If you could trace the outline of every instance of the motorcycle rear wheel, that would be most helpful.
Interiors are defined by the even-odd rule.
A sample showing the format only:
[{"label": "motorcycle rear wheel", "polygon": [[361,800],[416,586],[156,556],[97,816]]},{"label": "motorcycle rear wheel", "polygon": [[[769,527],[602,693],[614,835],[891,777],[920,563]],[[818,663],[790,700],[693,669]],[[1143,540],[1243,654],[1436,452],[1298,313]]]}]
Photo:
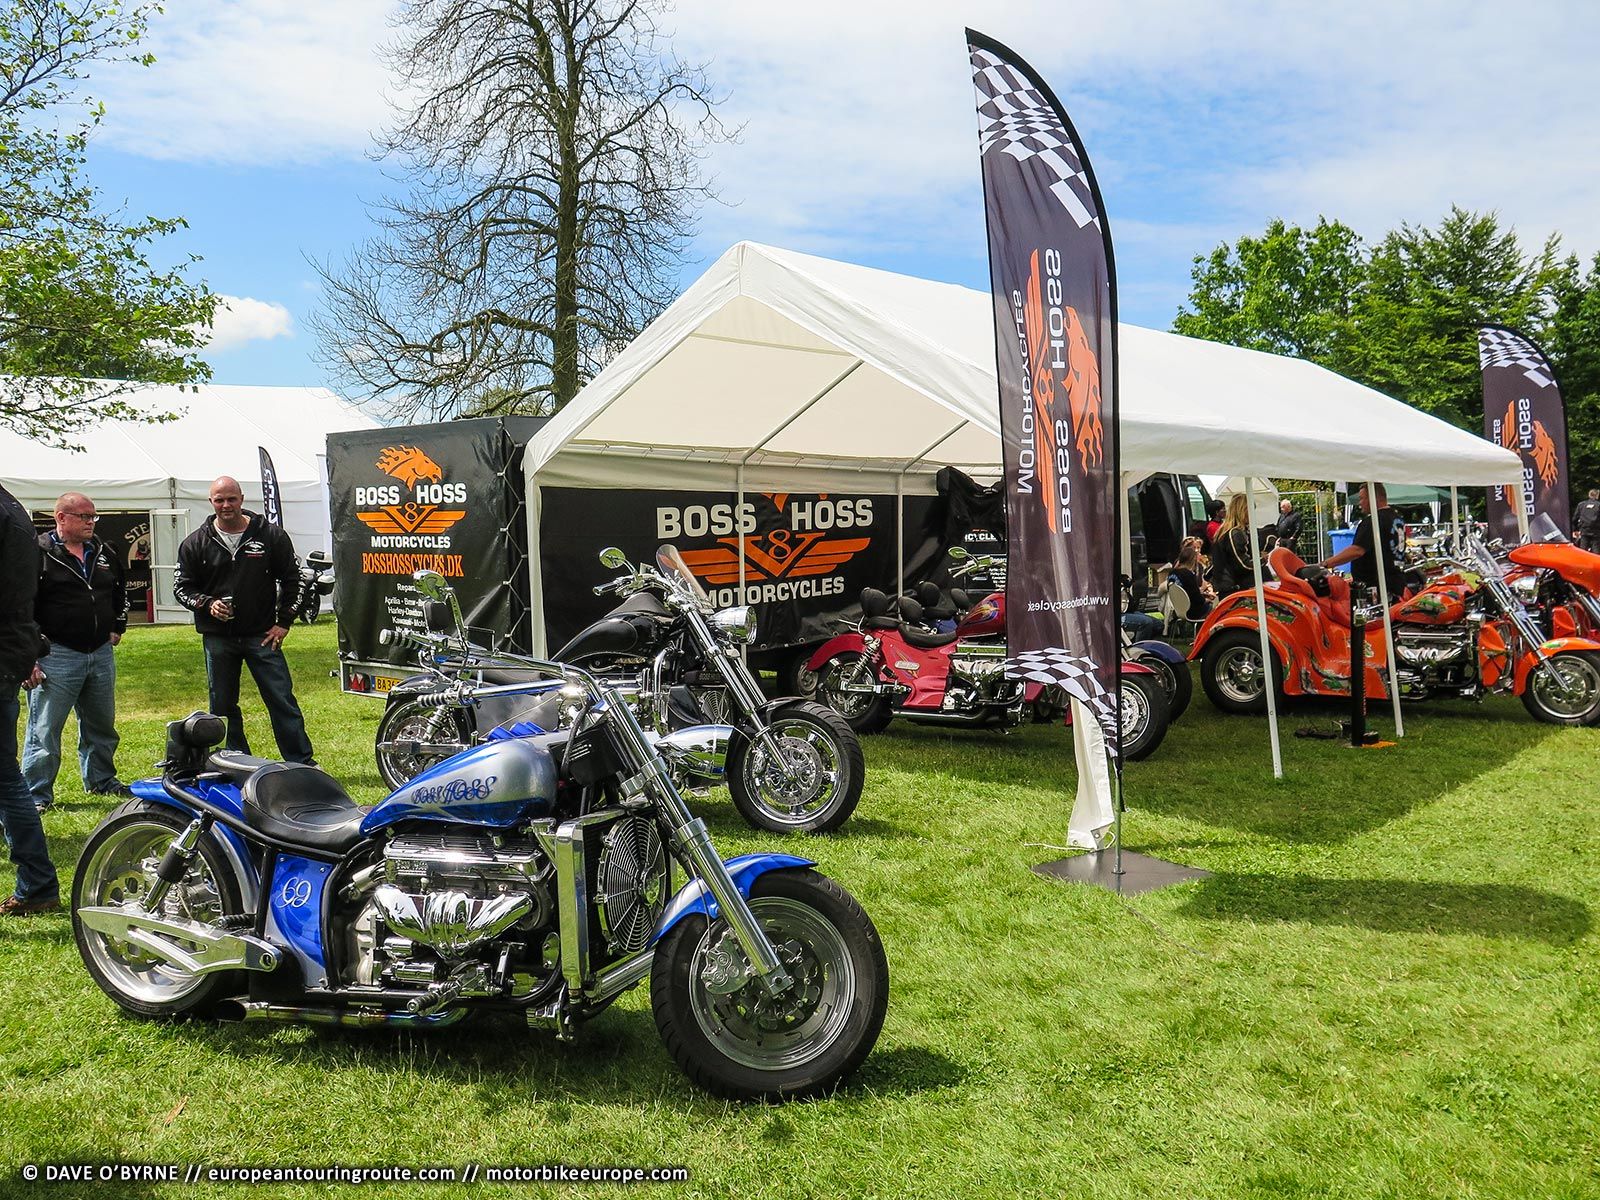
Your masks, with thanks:
[{"label": "motorcycle rear wheel", "polygon": [[753,975],[728,991],[711,992],[707,979],[712,951],[720,947],[728,925],[693,914],[675,925],[658,946],[652,964],[651,1001],[658,1032],[672,1057],[693,1082],[717,1095],[740,1100],[790,1100],[831,1090],[866,1058],[881,1031],[888,998],[888,967],[881,939],[867,914],[844,888],[814,870],[771,871],[754,882],[749,905],[795,983],[785,995],[772,999]]},{"label": "motorcycle rear wheel", "polygon": [[840,715],[857,734],[868,735],[880,732],[892,721],[893,715],[888,698],[877,694],[870,695],[848,689],[847,682],[857,682],[860,675],[868,676],[867,682],[872,682],[870,666],[864,654],[856,651],[846,651],[832,657],[817,673],[816,700]]},{"label": "motorcycle rear wheel", "polygon": [[[460,710],[402,700],[388,708],[379,724],[375,738],[375,756],[380,775],[390,791],[399,789],[422,772],[471,746],[472,740],[466,717]],[[453,745],[451,753],[413,753],[407,750],[384,746],[397,742],[414,742],[435,745]]]},{"label": "motorcycle rear wheel", "polygon": [[858,804],[864,782],[864,757],[856,734],[839,714],[822,705],[806,700],[783,706],[770,714],[768,723],[796,777],[791,781],[770,761],[763,745],[740,732],[726,764],[730,796],[741,815],[755,827],[779,833],[826,833],[846,822]]},{"label": "motorcycle rear wheel", "polygon": [[1186,710],[1192,700],[1194,684],[1189,665],[1185,660],[1174,664],[1156,654],[1129,654],[1129,660],[1151,668],[1161,680],[1169,700],[1169,722],[1178,720]]},{"label": "motorcycle rear wheel", "polygon": [[1547,666],[1536,666],[1529,676],[1521,698],[1528,712],[1537,720],[1554,725],[1585,726],[1600,723],[1600,654],[1589,652],[1570,652],[1555,655],[1550,661],[1568,685],[1569,691],[1563,695],[1549,675]]},{"label": "motorcycle rear wheel", "polygon": [[1141,760],[1150,756],[1161,744],[1170,725],[1169,704],[1164,686],[1156,675],[1124,675],[1120,681],[1122,755],[1125,760]]},{"label": "motorcycle rear wheel", "polygon": [[[101,989],[123,1009],[142,1018],[176,1020],[207,1014],[216,1002],[243,989],[240,971],[196,975],[84,925],[78,917],[79,908],[116,906],[135,901],[146,895],[156,879],[156,869],[169,846],[189,823],[180,813],[147,801],[131,799],[118,806],[89,837],[80,856],[73,881],[71,900],[73,934],[86,970]],[[156,912],[208,924],[244,912],[239,884],[210,833],[198,843],[198,852],[184,879],[170,888]]]},{"label": "motorcycle rear wheel", "polygon": [[[1238,715],[1266,712],[1265,685],[1262,673],[1259,635],[1255,630],[1229,629],[1220,634],[1207,645],[1201,664],[1201,683],[1212,705],[1223,712]],[[1282,661],[1274,650],[1272,656],[1272,672],[1280,705],[1284,698]]]}]

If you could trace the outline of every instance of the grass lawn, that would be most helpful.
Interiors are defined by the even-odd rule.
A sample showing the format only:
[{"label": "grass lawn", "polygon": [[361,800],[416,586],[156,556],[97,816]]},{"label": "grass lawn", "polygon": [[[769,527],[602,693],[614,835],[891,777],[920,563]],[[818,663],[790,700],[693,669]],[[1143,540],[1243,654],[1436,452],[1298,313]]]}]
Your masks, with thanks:
[{"label": "grass lawn", "polygon": [[[893,979],[888,1019],[876,1051],[846,1088],[827,1100],[777,1107],[728,1105],[694,1090],[659,1045],[644,988],[631,993],[564,1047],[508,1021],[465,1024],[431,1034],[145,1023],[122,1017],[81,968],[66,916],[0,923],[0,1093],[5,1097],[0,1196],[21,1193],[20,1164],[116,1160],[187,1164],[680,1164],[693,1178],[649,1193],[704,1196],[1600,1197],[1600,845],[1600,731],[1538,726],[1514,699],[1412,708],[1400,746],[1363,752],[1289,735],[1328,713],[1286,715],[1286,780],[1271,780],[1264,721],[1218,717],[1201,695],[1152,759],[1127,767],[1127,847],[1210,870],[1210,879],[1135,898],[1039,879],[1028,866],[1058,856],[1074,782],[1070,737],[1057,728],[1026,727],[1007,736],[896,726],[867,742],[867,792],[841,834],[800,844],[751,832],[721,792],[698,804],[724,854],[779,848],[809,853],[865,903],[885,939]],[[120,648],[123,776],[145,775],[160,753],[163,721],[205,705],[202,653],[192,630],[135,628]],[[381,794],[370,750],[380,704],[338,693],[331,624],[297,628],[287,644],[319,760],[364,801]],[[70,753],[46,827],[65,886],[83,840],[110,805],[81,795]],[[616,1186],[478,1184],[406,1194],[616,1195]],[[230,1185],[116,1184],[115,1195],[235,1195]],[[406,1191],[379,1186],[264,1186],[263,1194],[372,1196]],[[260,703],[246,711],[258,754],[273,752]]]}]

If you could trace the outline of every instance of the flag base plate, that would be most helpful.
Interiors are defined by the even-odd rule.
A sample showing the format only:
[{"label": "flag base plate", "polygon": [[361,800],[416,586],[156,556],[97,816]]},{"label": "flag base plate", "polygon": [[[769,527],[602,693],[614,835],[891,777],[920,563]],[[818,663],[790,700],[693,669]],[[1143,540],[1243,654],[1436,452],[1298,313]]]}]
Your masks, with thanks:
[{"label": "flag base plate", "polygon": [[1117,873],[1117,855],[1114,848],[1076,855],[1034,866],[1030,869],[1044,877],[1060,881],[1091,884],[1122,895],[1135,895],[1210,876],[1211,872],[1124,850],[1121,855],[1121,874]]}]

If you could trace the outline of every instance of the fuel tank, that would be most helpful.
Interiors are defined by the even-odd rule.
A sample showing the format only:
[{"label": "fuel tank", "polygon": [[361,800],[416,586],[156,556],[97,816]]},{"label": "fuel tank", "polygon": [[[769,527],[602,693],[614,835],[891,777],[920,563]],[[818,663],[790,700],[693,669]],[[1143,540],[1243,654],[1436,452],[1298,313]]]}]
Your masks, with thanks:
[{"label": "fuel tank", "polygon": [[532,739],[514,738],[493,740],[453,756],[412,779],[372,809],[360,824],[364,836],[402,821],[427,820],[505,828],[550,813],[556,797],[557,770],[551,753]]},{"label": "fuel tank", "polygon": [[640,592],[626,599],[606,616],[583,629],[553,655],[555,661],[573,663],[590,658],[650,653],[673,620],[672,614],[649,592]]},{"label": "fuel tank", "polygon": [[1404,624],[1433,626],[1453,624],[1466,618],[1466,601],[1474,589],[1464,584],[1434,584],[1391,609],[1391,621]]},{"label": "fuel tank", "polygon": [[1593,593],[1600,593],[1600,556],[1563,543],[1532,543],[1514,548],[1508,554],[1512,562],[1532,568],[1553,570],[1569,581]]}]

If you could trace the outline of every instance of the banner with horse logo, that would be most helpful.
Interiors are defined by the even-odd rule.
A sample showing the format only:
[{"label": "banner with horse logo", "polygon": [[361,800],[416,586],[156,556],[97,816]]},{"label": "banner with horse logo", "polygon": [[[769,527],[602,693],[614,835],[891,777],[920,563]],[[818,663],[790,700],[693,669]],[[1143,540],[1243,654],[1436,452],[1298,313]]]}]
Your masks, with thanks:
[{"label": "banner with horse logo", "polygon": [[1553,370],[1541,349],[1526,336],[1503,326],[1483,326],[1478,332],[1484,403],[1485,438],[1518,453],[1522,460],[1522,479],[1489,489],[1487,520],[1491,537],[1501,537],[1509,544],[1520,542],[1516,506],[1520,505],[1529,520],[1543,512],[1566,534],[1571,535],[1568,484],[1568,452],[1563,398]]}]

